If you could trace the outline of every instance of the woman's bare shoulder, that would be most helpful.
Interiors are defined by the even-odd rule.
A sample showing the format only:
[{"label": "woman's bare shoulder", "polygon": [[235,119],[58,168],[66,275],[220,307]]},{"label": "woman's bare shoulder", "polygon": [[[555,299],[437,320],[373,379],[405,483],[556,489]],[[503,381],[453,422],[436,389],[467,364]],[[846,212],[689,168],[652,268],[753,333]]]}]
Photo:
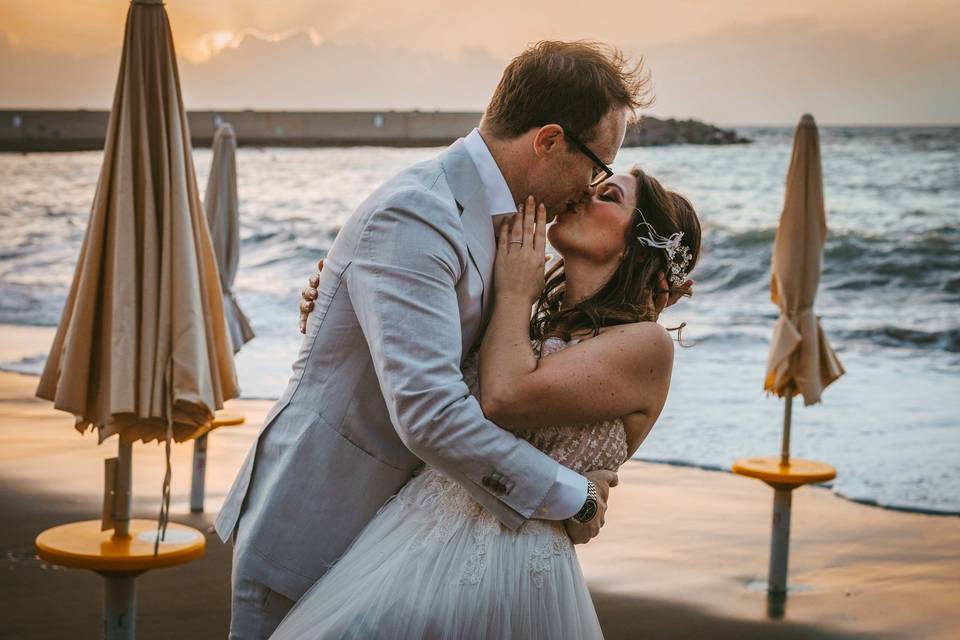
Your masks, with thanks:
[{"label": "woman's bare shoulder", "polygon": [[668,379],[673,362],[674,348],[672,337],[666,329],[655,322],[646,321],[607,327],[603,328],[597,336],[588,335],[580,338],[579,342],[570,347],[571,356],[578,353],[587,358],[596,359],[605,363],[605,368],[618,375],[641,376],[649,382],[651,376],[656,379]]},{"label": "woman's bare shoulder", "polygon": [[667,330],[657,322],[649,321],[643,321],[602,328],[597,338],[601,338],[609,345],[637,355],[647,357],[651,355],[672,356],[674,347],[673,339]]}]

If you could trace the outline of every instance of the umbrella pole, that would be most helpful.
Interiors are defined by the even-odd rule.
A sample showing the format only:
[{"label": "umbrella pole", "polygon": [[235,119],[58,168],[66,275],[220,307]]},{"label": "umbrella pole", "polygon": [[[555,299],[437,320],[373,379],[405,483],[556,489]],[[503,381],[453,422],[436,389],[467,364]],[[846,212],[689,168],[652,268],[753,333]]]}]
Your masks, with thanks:
[{"label": "umbrella pole", "polygon": [[104,637],[108,640],[131,640],[135,639],[136,623],[136,595],[135,584],[136,572],[103,573],[105,579],[104,626]]},{"label": "umbrella pole", "polygon": [[207,456],[207,433],[194,440],[193,463],[191,483],[190,504],[190,509],[191,513],[202,513],[204,509],[205,475]]},{"label": "umbrella pole", "polygon": [[[787,581],[792,493],[793,487],[781,486],[774,486],[774,495],[770,558],[768,573],[768,592],[772,594],[784,594],[787,590]],[[789,466],[791,425],[792,421],[792,406],[794,386],[791,382],[786,388],[783,431],[780,462],[781,466]]]},{"label": "umbrella pole", "polygon": [[792,417],[792,405],[794,388],[792,383],[787,385],[786,390],[784,413],[784,423],[782,435],[781,460],[781,465],[789,465],[791,427]]},{"label": "umbrella pole", "polygon": [[768,575],[768,592],[775,594],[787,593],[787,580],[789,549],[792,492],[793,487],[781,487],[774,487],[773,516],[771,538],[771,548]]},{"label": "umbrella pole", "polygon": [[129,526],[131,506],[132,460],[132,443],[125,444],[121,441],[119,445],[115,487],[114,510],[113,518],[114,522],[114,538],[129,538]]},{"label": "umbrella pole", "polygon": [[[105,597],[104,604],[104,637],[110,640],[131,640],[135,637],[136,607],[135,572],[104,572]],[[118,434],[119,445],[114,484],[114,506],[113,510],[114,532],[112,538],[117,539],[129,539],[131,503],[132,468],[132,443],[123,443]]]}]

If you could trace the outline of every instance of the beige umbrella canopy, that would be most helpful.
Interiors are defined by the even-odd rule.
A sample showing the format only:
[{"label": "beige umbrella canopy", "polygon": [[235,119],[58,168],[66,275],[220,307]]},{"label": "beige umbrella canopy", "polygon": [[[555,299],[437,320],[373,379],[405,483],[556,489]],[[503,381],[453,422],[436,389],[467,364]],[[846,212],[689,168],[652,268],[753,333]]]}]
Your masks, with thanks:
[{"label": "beige umbrella canopy", "polygon": [[241,347],[255,336],[248,319],[243,313],[233,295],[232,290],[238,267],[240,246],[239,233],[239,214],[236,173],[236,137],[231,124],[223,123],[216,130],[213,141],[213,157],[204,200],[204,207],[219,268],[220,283],[224,298],[224,311],[234,351],[239,351]]},{"label": "beige umbrella canopy", "polygon": [[167,14],[159,0],[133,0],[128,13],[119,75],[107,132],[103,163],[74,278],[36,395],[53,401],[56,408],[75,414],[78,430],[96,427],[100,441],[119,433],[122,442],[189,439],[205,432],[215,411],[238,392],[216,261],[201,206],[192,159],[190,138],[181,96],[177,66]]},{"label": "beige umbrella canopy", "polygon": [[821,271],[821,259],[827,231],[823,194],[818,130],[812,116],[808,115],[802,117],[795,134],[791,163],[787,177],[785,201],[775,239],[772,263],[771,300],[780,307],[780,315],[776,325],[769,354],[764,389],[781,397],[802,394],[807,405],[819,402],[823,390],[845,372],[829,344],[813,309]]}]

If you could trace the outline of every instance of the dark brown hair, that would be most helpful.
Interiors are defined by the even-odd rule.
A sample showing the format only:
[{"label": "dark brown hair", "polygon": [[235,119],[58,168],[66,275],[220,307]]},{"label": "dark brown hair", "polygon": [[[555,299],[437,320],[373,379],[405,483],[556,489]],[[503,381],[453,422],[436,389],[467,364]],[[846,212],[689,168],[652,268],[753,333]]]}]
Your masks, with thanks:
[{"label": "dark brown hair", "polygon": [[483,116],[483,126],[498,138],[513,139],[533,128],[551,124],[561,125],[586,143],[592,141],[596,134],[595,127],[611,110],[619,108],[633,110],[651,104],[647,96],[649,89],[649,75],[644,71],[642,58],[632,66],[618,49],[588,41],[565,42],[542,41],[529,48],[511,61],[505,70]]},{"label": "dark brown hair", "polygon": [[[564,306],[565,278],[562,258],[546,273],[546,285],[536,304],[530,327],[531,338],[540,341],[553,335],[569,342],[573,334],[588,330],[597,335],[602,327],[655,320],[657,315],[652,302],[652,293],[658,292],[658,277],[661,272],[668,274],[667,256],[664,250],[647,246],[637,241],[640,235],[647,235],[646,227],[641,226],[641,215],[635,209],[626,233],[625,254],[619,266],[603,286],[588,298],[570,307]],[[645,220],[662,236],[683,232],[682,245],[688,249],[691,259],[686,272],[691,273],[699,258],[701,234],[700,222],[690,202],[681,195],[667,190],[654,178],[646,174],[638,167],[633,167],[630,172],[637,179],[635,208],[642,210]],[[672,287],[668,280],[669,292],[690,296],[690,289]]]}]

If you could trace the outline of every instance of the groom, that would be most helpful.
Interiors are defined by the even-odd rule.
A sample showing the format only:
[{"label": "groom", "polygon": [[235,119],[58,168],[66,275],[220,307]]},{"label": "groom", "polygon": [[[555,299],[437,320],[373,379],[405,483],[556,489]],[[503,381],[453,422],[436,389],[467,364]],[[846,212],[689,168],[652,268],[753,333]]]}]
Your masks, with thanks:
[{"label": "groom", "polygon": [[329,251],[317,288],[317,298],[289,385],[268,415],[215,523],[222,541],[234,537],[232,638],[267,638],[297,599],[333,564],[383,504],[426,462],[456,480],[506,527],[516,528],[532,518],[562,521],[574,542],[587,542],[603,525],[608,487],[616,484],[616,474],[602,470],[581,476],[486,419],[462,377],[461,360],[480,339],[490,312],[495,229],[527,194],[544,203],[552,214],[593,193],[593,185],[604,178],[623,140],[627,114],[640,105],[646,80],[617,53],[591,43],[542,42],[522,53],[506,69],[479,127],[439,156],[409,168],[376,190],[349,218]]}]

